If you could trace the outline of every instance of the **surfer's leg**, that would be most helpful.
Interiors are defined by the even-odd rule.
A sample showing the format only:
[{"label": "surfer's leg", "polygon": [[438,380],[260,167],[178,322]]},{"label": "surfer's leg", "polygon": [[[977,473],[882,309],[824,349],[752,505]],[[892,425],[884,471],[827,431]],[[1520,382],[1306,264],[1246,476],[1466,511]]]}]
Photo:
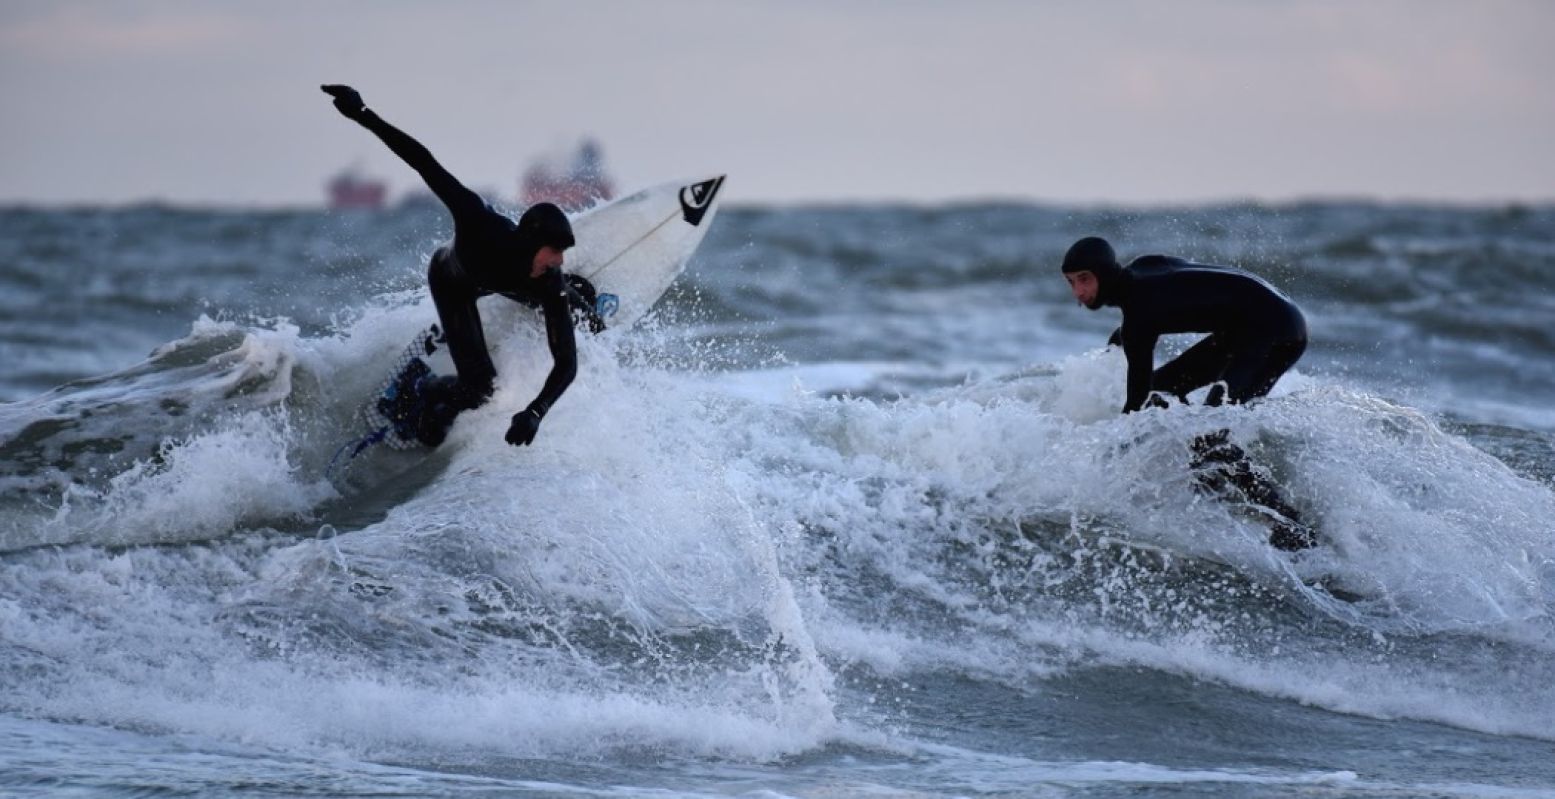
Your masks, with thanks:
[{"label": "surfer's leg", "polygon": [[460,268],[450,245],[435,251],[428,269],[428,282],[444,333],[447,346],[464,391],[482,401],[491,394],[494,388],[496,372],[488,351],[476,303],[477,293]]},{"label": "surfer's leg", "polygon": [[1224,340],[1218,334],[1211,334],[1156,370],[1152,376],[1151,387],[1153,391],[1170,394],[1186,402],[1186,395],[1197,389],[1219,380],[1226,368],[1228,355]]},{"label": "surfer's leg", "polygon": [[430,378],[422,384],[422,411],[417,421],[416,436],[423,444],[434,447],[442,442],[458,414],[483,404],[485,397],[469,390],[460,378],[452,376]]},{"label": "surfer's leg", "polygon": [[[1229,440],[1229,429],[1197,437],[1190,446],[1193,453],[1190,462],[1202,487],[1217,493],[1233,487],[1249,502],[1277,515],[1270,527],[1270,545],[1282,550],[1293,551],[1312,547],[1317,544],[1314,532],[1301,521],[1298,511],[1286,498],[1267,470],[1253,464],[1243,449]],[[1242,403],[1266,395],[1279,378],[1299,359],[1306,346],[1303,338],[1281,340],[1262,339],[1246,343],[1230,353],[1221,384],[1212,389],[1208,404],[1217,404],[1222,393],[1233,403]]]},{"label": "surfer's leg", "polygon": [[[1241,447],[1230,441],[1228,429],[1196,437],[1190,446],[1192,453],[1190,465],[1197,473],[1197,481],[1204,488],[1220,495],[1233,488],[1248,502],[1276,515],[1270,527],[1270,544],[1278,549],[1292,551],[1316,546],[1316,538],[1312,530],[1302,523],[1299,513],[1287,499],[1267,470],[1254,464]],[[1265,395],[1284,372],[1297,360],[1304,349],[1305,341],[1287,342],[1257,342],[1251,346],[1239,348],[1232,356],[1223,378],[1224,392],[1233,403],[1241,403]]]},{"label": "surfer's leg", "polygon": [[450,247],[445,245],[433,254],[428,271],[428,280],[448,350],[458,375],[427,379],[421,386],[421,413],[417,422],[416,436],[424,444],[435,447],[442,442],[457,414],[484,404],[494,390],[496,371],[488,353],[481,322],[476,306],[476,292],[464,275]]},{"label": "surfer's leg", "polygon": [[1234,355],[1224,377],[1230,402],[1242,403],[1267,395],[1283,374],[1291,368],[1304,352],[1307,343],[1304,339],[1267,342],[1238,352]]},{"label": "surfer's leg", "polygon": [[1267,395],[1276,383],[1303,355],[1307,344],[1307,327],[1304,315],[1293,305],[1288,305],[1264,320],[1265,328],[1245,336],[1231,357],[1224,376],[1227,393],[1232,403],[1243,403]]}]

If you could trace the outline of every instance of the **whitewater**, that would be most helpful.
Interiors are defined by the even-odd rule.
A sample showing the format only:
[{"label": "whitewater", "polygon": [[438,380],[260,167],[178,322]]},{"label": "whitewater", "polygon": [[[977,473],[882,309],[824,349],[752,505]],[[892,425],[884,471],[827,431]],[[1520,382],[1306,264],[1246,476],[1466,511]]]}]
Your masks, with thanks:
[{"label": "whitewater", "polygon": [[[362,432],[356,414],[406,341],[435,316],[421,276],[427,255],[449,233],[438,209],[408,207],[380,214],[147,208],[0,209],[0,585],[0,792],[9,795],[576,795],[1545,796],[1555,791],[1555,415],[1547,407],[1555,382],[1555,208],[1321,204],[1143,209],[1009,205],[726,208],[678,285],[642,324],[580,339],[579,375],[527,449],[503,443],[508,417],[532,398],[550,364],[533,312],[494,298],[481,304],[500,379],[491,404],[463,415],[436,452],[374,449],[341,467],[338,448]],[[1123,356],[1103,346],[1117,315],[1075,307],[1056,264],[1081,235],[1106,235],[1125,257],[1160,252],[1253,269],[1303,305],[1313,335],[1308,353],[1267,400],[1246,408],[1190,407],[1122,416]],[[1186,443],[1223,428],[1279,481],[1324,541],[1296,555],[1272,549],[1257,514],[1196,490]]]}]

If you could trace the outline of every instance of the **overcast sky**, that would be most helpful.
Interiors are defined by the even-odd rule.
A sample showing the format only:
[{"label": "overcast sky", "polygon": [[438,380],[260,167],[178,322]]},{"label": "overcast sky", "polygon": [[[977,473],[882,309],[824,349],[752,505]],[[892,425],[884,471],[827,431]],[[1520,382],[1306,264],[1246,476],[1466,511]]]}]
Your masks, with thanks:
[{"label": "overcast sky", "polygon": [[1362,197],[1480,202],[1555,198],[1555,3],[1542,0],[1202,0],[1090,2],[640,0],[636,2],[413,2],[402,0],[212,2],[0,0],[0,202],[119,202],[146,199],[247,204],[318,204],[326,176],[355,161],[403,192],[418,179],[364,130],[336,115],[318,83],[350,82],[381,115],[418,138],[465,183],[514,195],[518,176],[532,157],[591,133],[604,143],[606,162],[624,188],[725,171],[731,201],[1028,199],[1057,202],[1153,203],[1251,198]]}]

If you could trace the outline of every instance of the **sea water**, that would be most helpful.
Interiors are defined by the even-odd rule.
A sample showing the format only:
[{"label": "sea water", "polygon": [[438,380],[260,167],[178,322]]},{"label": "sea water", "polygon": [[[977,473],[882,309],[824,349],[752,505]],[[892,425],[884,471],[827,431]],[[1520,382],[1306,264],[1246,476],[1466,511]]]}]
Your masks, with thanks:
[{"label": "sea water", "polygon": [[[726,208],[685,275],[644,324],[580,338],[580,374],[526,449],[503,443],[508,417],[533,397],[551,364],[533,312],[490,298],[481,307],[501,378],[492,403],[463,416],[436,452],[373,449],[342,464],[340,448],[363,433],[357,414],[406,340],[435,317],[422,274],[449,224],[438,208],[349,213],[136,207],[0,210],[0,791],[3,795],[535,796],[539,795],[1546,796],[1555,791],[1555,393],[1555,208],[1322,204],[1136,209],[991,205]],[[1071,241],[1102,234],[1126,256],[1158,252],[1255,270],[1305,309],[1313,338],[1306,355],[1267,400],[1242,409],[1186,407],[1121,416],[1124,358],[1103,345],[1118,313],[1076,307],[1056,267]],[[1321,546],[1295,555],[1271,549],[1257,514],[1196,489],[1186,443],[1225,428],[1321,533]],[[1194,341],[1170,337],[1160,358]]]}]

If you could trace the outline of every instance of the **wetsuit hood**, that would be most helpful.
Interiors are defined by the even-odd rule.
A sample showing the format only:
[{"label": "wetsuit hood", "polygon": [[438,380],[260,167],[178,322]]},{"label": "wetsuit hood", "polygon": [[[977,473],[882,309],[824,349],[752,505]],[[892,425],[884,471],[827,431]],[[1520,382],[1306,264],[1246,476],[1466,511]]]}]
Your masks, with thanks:
[{"label": "wetsuit hood", "polygon": [[1120,301],[1126,274],[1109,242],[1099,237],[1087,237],[1079,240],[1067,251],[1061,266],[1062,273],[1088,271],[1095,275],[1098,282],[1097,302],[1102,305],[1115,305]]},{"label": "wetsuit hood", "polygon": [[531,255],[543,247],[549,246],[560,251],[565,250],[575,245],[575,240],[571,225],[564,212],[556,205],[549,203],[538,203],[525,211],[519,220],[516,231],[525,249]]}]

